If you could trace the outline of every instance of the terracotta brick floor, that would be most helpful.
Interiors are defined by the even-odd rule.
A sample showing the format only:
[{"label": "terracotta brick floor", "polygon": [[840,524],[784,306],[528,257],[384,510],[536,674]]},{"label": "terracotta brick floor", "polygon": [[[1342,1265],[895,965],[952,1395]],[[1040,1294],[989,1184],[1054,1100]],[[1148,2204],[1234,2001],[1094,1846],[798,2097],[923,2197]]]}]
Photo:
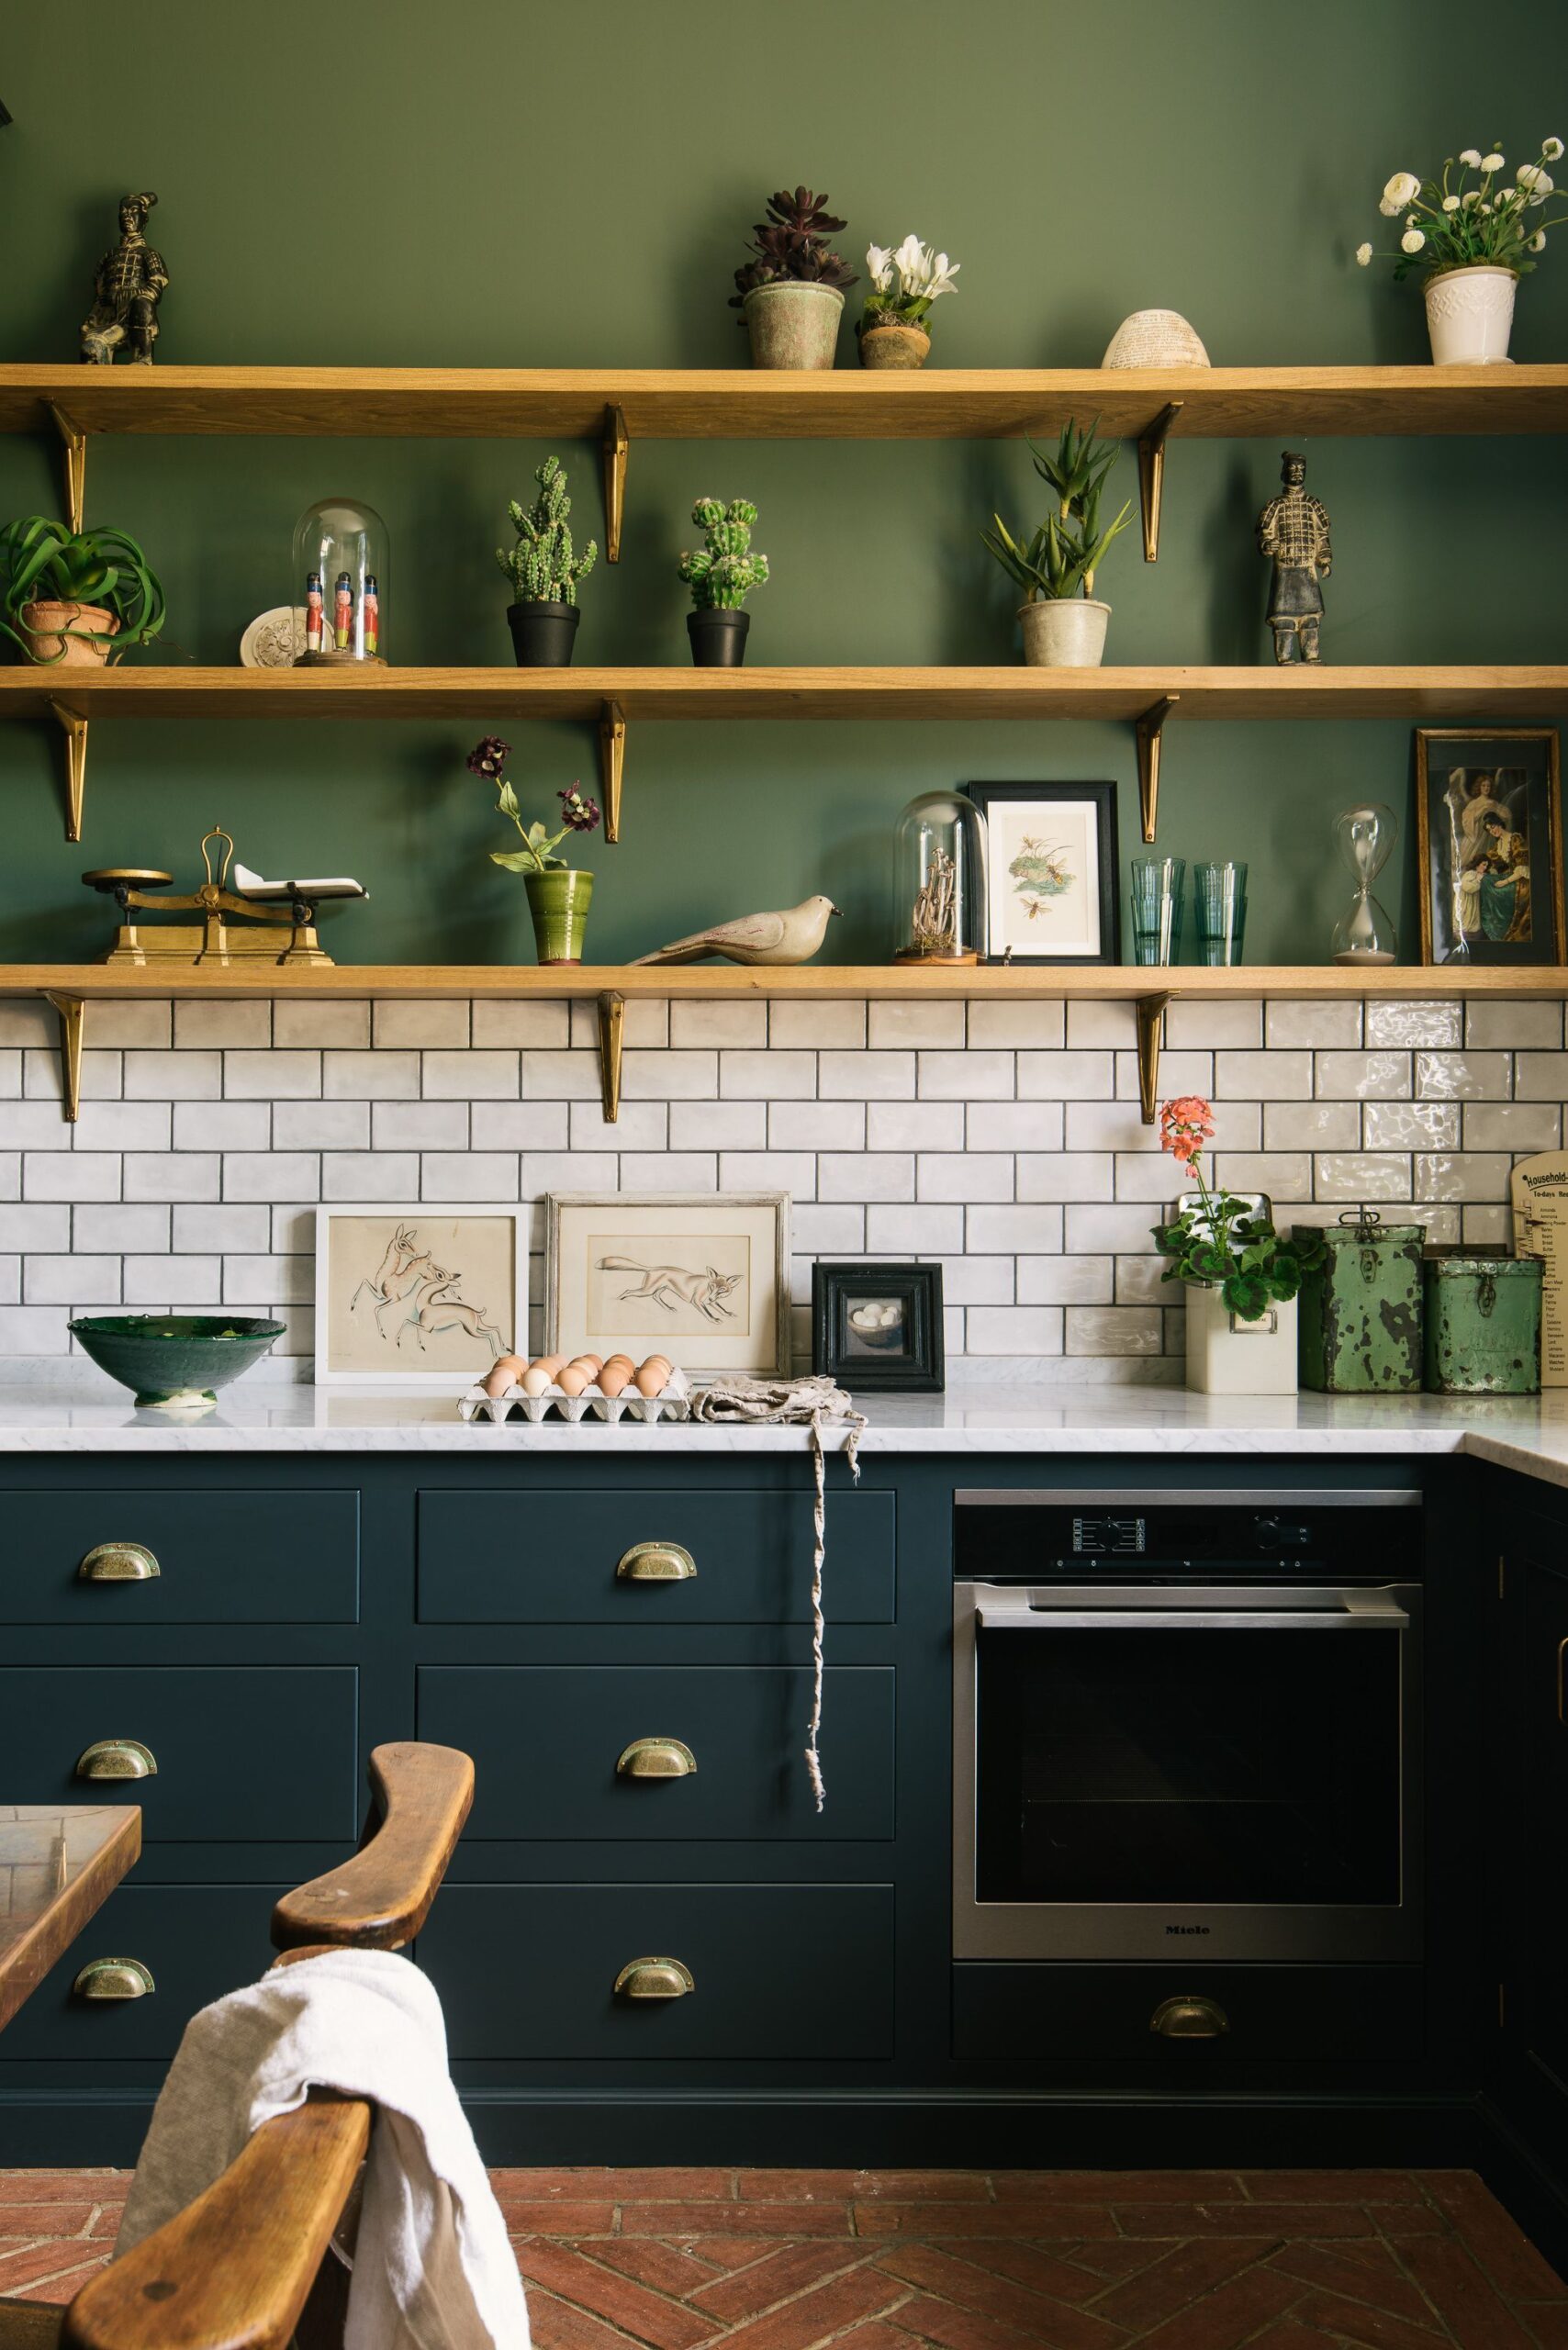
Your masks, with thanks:
[{"label": "terracotta brick floor", "polygon": [[[1460,2171],[1064,2172],[504,2169],[492,2174],[514,2238],[540,2350],[1110,2350],[1138,2343],[1167,2350],[1306,2350],[1329,2343],[1372,2350],[1568,2350],[1568,2289],[1473,2174]],[[125,2171],[0,2171],[0,2291],[65,2301],[107,2255],[129,2178]]]}]

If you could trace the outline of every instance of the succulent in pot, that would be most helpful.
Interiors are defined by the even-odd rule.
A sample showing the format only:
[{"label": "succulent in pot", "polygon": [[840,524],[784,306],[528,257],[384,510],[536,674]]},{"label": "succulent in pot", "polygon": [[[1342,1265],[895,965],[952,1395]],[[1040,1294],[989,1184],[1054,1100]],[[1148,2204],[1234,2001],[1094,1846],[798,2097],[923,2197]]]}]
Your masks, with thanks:
[{"label": "succulent in pot", "polygon": [[594,874],[570,868],[557,852],[569,833],[592,833],[600,822],[600,809],[576,783],[556,794],[562,804],[560,827],[553,835],[542,822],[524,824],[514,789],[504,773],[511,747],[498,737],[483,737],[465,760],[469,771],[494,784],[498,791],[497,811],[514,823],[521,845],[516,851],[489,852],[492,863],[523,876],[535,934],[537,959],[542,966],[581,963],[585,923],[593,890]]},{"label": "succulent in pot", "polygon": [[910,234],[897,250],[868,246],[866,262],[872,284],[857,330],[862,366],[874,369],[913,370],[923,365],[932,345],[926,323],[934,301],[952,289],[959,265]]},{"label": "succulent in pot", "polygon": [[745,596],[770,577],[767,556],[750,550],[751,527],[757,520],[757,507],[738,498],[725,505],[712,497],[697,499],[691,520],[705,531],[706,547],[680,554],[678,576],[691,587],[693,608],[687,621],[695,666],[742,666],[750,616],[742,608]]},{"label": "succulent in pot", "polygon": [[1093,597],[1095,573],[1108,548],[1130,521],[1130,503],[1102,528],[1100,508],[1105,479],[1119,453],[1117,445],[1101,446],[1092,427],[1081,432],[1070,418],[1054,453],[1043,453],[1029,443],[1036,471],[1052,490],[1056,503],[1026,545],[1016,543],[999,516],[993,514],[993,531],[982,533],[984,543],[1026,595],[1018,613],[1023,629],[1025,664],[1031,666],[1099,666],[1112,608]]},{"label": "succulent in pot", "polygon": [[826,210],[827,196],[818,196],[801,185],[792,193],[781,189],[767,200],[767,219],[755,225],[750,251],[756,257],[735,272],[736,291],[730,307],[740,308],[749,335],[753,364],[762,368],[831,370],[846,291],[857,282],[855,273],[830,246],[829,239],[847,224]]},{"label": "succulent in pot", "polygon": [[516,598],[507,613],[518,666],[569,666],[580,616],[577,598],[577,583],[591,571],[597,559],[597,543],[590,539],[580,554],[575,554],[568,519],[571,509],[566,474],[553,454],[534,472],[539,493],[527,511],[514,499],[507,509],[517,537],[511,549],[496,549],[498,563],[514,585]]},{"label": "succulent in pot", "polygon": [[164,591],[136,542],[114,528],[75,532],[51,518],[31,517],[13,521],[0,531],[0,560],[6,571],[2,625],[29,660],[46,666],[100,666],[129,647],[150,642],[162,627],[165,613]]},{"label": "succulent in pot", "polygon": [[[1465,149],[1444,162],[1440,177],[1423,180],[1413,173],[1396,172],[1386,182],[1378,207],[1384,218],[1400,220],[1399,252],[1390,255],[1396,281],[1414,271],[1422,272],[1428,331],[1434,364],[1490,364],[1506,361],[1518,280],[1533,270],[1547,243],[1547,230],[1568,220],[1568,212],[1545,217],[1544,208],[1556,189],[1547,166],[1563,157],[1563,140],[1552,136],[1542,141],[1538,161],[1518,165],[1507,185],[1506,159],[1499,150]],[[1375,257],[1372,244],[1363,241],[1355,253],[1358,263],[1367,267]]]}]

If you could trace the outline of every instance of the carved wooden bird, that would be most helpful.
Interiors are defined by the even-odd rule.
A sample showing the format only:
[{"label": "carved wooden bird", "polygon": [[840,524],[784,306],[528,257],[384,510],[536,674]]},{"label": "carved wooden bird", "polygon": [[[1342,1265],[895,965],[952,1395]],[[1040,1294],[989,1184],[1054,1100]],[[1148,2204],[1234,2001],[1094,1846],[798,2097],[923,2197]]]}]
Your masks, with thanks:
[{"label": "carved wooden bird", "polygon": [[755,912],[681,938],[635,960],[644,965],[679,964],[717,957],[743,965],[795,965],[810,959],[822,946],[828,919],[841,912],[827,897],[818,894],[788,910]]}]

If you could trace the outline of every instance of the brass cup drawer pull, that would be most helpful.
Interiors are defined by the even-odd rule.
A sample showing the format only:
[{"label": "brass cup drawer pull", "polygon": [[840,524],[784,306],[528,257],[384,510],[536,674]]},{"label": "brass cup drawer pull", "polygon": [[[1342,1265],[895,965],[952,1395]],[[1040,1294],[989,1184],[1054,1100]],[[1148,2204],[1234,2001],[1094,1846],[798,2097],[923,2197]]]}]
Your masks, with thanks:
[{"label": "brass cup drawer pull", "polygon": [[143,1545],[133,1542],[109,1542],[94,1546],[82,1560],[77,1570],[77,1579],[96,1582],[140,1582],[160,1577],[162,1570],[154,1554]]},{"label": "brass cup drawer pull", "polygon": [[79,1757],[75,1765],[75,1777],[85,1780],[139,1780],[158,1774],[158,1763],[151,1750],[140,1740],[125,1739],[106,1739],[92,1742]]},{"label": "brass cup drawer pull", "polygon": [[694,1774],[698,1767],[693,1751],[683,1742],[671,1737],[646,1737],[634,1740],[622,1751],[615,1768],[621,1777],[653,1780],[679,1778]]},{"label": "brass cup drawer pull", "polygon": [[645,1541],[631,1547],[622,1557],[616,1570],[617,1579],[638,1582],[664,1582],[694,1578],[698,1571],[691,1553],[678,1544],[662,1541]]},{"label": "brass cup drawer pull", "polygon": [[1226,2011],[1215,2001],[1200,1995],[1173,1996],[1159,2002],[1150,2020],[1149,2030],[1170,2039],[1215,2039],[1228,2031],[1229,2022]]},{"label": "brass cup drawer pull", "polygon": [[125,2001],[141,1998],[155,1992],[155,1983],[151,1971],[140,1959],[105,1956],[89,1962],[77,1973],[72,1986],[73,1995],[91,2001]]},{"label": "brass cup drawer pull", "polygon": [[693,1975],[680,1961],[666,1957],[644,1957],[627,1963],[614,1980],[614,1995],[633,2000],[665,2000],[678,1998],[695,1990]]}]

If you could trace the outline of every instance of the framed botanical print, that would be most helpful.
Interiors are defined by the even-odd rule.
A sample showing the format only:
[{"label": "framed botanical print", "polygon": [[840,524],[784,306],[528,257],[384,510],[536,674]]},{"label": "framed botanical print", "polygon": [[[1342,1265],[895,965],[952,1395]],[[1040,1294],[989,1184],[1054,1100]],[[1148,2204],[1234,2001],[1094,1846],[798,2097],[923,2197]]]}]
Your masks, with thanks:
[{"label": "framed botanical print", "polygon": [[782,1193],[673,1195],[627,1193],[547,1195],[543,1341],[545,1353],[625,1352],[641,1360],[656,1346],[695,1378],[732,1372],[767,1377],[788,1376],[791,1362],[789,1268],[790,1199]]},{"label": "framed botanical print", "polygon": [[1424,964],[1557,965],[1565,956],[1564,890],[1558,732],[1554,729],[1417,729],[1417,834],[1420,882],[1420,958]]},{"label": "framed botanical print", "polygon": [[850,1389],[864,1392],[939,1393],[944,1386],[942,1266],[932,1263],[881,1264],[859,1262],[834,1264],[813,1263],[812,1301],[812,1369]]},{"label": "framed botanical print", "polygon": [[466,1388],[487,1372],[500,1355],[526,1348],[528,1263],[526,1212],[518,1206],[420,1203],[400,1210],[382,1203],[338,1204],[318,1208],[316,1225],[316,1384]]},{"label": "framed botanical print", "polygon": [[988,838],[988,960],[1020,964],[1116,963],[1120,960],[1117,875],[1116,788],[1114,783],[973,783],[964,788],[986,818]]}]

